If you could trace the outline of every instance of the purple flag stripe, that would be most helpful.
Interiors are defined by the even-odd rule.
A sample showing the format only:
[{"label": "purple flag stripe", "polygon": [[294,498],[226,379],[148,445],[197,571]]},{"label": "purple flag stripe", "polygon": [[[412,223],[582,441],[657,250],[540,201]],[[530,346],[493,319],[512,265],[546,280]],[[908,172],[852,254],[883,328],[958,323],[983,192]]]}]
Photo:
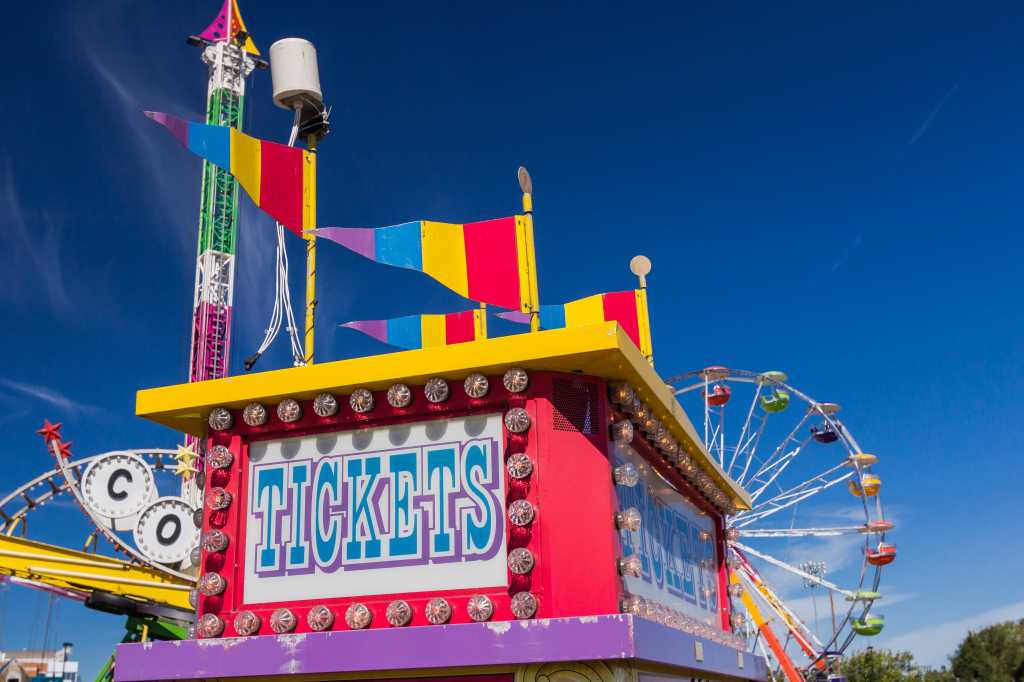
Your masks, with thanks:
[{"label": "purple flag stripe", "polygon": [[188,122],[185,120],[162,112],[144,111],[145,115],[160,124],[166,127],[182,145],[188,147]]},{"label": "purple flag stripe", "polygon": [[322,227],[313,231],[318,236],[336,242],[370,260],[376,260],[375,245],[375,230],[371,228]]},{"label": "purple flag stripe", "polygon": [[388,343],[387,334],[387,320],[362,320],[360,321],[352,321],[341,324],[340,326],[361,332],[384,343]]},{"label": "purple flag stripe", "polygon": [[531,314],[515,311],[511,311],[509,312],[503,312],[497,313],[497,317],[514,323],[527,324],[531,321]]}]

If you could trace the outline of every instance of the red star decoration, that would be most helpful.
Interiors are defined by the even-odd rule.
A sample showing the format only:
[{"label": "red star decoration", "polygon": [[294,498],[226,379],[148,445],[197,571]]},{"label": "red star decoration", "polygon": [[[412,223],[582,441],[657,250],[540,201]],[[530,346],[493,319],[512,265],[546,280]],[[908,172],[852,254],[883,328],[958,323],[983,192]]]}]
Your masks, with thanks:
[{"label": "red star decoration", "polygon": [[52,424],[48,419],[44,419],[44,423],[41,429],[37,430],[36,433],[44,438],[44,440],[47,444],[55,440],[59,442],[61,439],[60,431],[62,424],[60,423]]},{"label": "red star decoration", "polygon": [[71,452],[71,448],[73,441],[66,442],[58,442],[58,451],[61,457],[66,460],[70,458],[72,454]]}]

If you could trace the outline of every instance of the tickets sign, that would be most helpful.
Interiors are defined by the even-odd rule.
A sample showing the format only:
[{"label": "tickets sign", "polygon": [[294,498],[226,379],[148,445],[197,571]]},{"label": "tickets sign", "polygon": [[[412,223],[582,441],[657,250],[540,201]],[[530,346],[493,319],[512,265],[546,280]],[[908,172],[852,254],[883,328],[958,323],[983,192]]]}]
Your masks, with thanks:
[{"label": "tickets sign", "polygon": [[251,443],[249,447],[245,561],[244,602],[248,604],[412,592],[503,586],[507,584],[501,414],[491,414]]},{"label": "tickets sign", "polygon": [[624,577],[627,592],[662,604],[704,622],[716,622],[719,599],[718,572],[715,549],[717,541],[714,521],[667,483],[632,447],[617,445],[612,448],[616,466],[629,462],[639,471],[639,482],[633,486],[616,486],[620,508],[634,507],[640,512],[642,520],[638,531],[620,530],[620,536],[624,556],[638,555],[641,562],[641,577]]}]

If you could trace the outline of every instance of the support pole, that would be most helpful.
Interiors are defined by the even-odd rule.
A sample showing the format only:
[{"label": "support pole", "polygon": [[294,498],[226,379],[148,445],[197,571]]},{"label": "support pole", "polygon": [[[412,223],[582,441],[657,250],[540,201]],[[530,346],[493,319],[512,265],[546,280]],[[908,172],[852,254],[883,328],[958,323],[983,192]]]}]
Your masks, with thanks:
[{"label": "support pole", "polygon": [[478,310],[474,312],[474,330],[475,340],[482,340],[488,338],[487,323],[487,304],[480,301]]},{"label": "support pole", "polygon": [[316,295],[316,236],[312,234],[306,236],[306,291],[305,314],[304,357],[304,365],[311,365],[314,361],[314,338]]},{"label": "support pole", "polygon": [[[304,364],[308,366],[314,364],[314,343],[316,296],[316,234],[309,232],[304,235],[306,242],[305,332],[304,337]],[[317,182],[314,157],[311,176],[310,199],[311,227],[316,228],[316,212]],[[317,139],[314,135],[307,138],[307,145],[311,153],[315,154]]]},{"label": "support pole", "polygon": [[[519,180],[522,193],[522,207],[525,217],[528,222],[528,230],[531,235],[533,232],[533,213],[532,190],[532,180],[528,172],[525,167],[520,167],[518,173]],[[530,313],[530,331],[535,332],[540,331],[539,310],[535,307]]]},{"label": "support pole", "polygon": [[638,279],[639,287],[636,291],[636,307],[640,339],[640,351],[653,367],[653,352],[647,296],[647,285],[646,276],[651,272],[651,261],[645,256],[639,255],[630,260],[630,270]]}]

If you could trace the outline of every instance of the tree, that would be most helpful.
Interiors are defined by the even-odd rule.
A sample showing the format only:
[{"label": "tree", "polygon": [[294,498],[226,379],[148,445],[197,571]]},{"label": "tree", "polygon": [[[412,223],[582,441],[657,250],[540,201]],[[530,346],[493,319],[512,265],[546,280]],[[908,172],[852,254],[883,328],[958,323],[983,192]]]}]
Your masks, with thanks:
[{"label": "tree", "polygon": [[946,670],[935,671],[927,670],[916,664],[913,654],[905,651],[897,652],[869,648],[844,658],[842,665],[842,673],[848,682],[902,682],[912,680],[916,682],[953,682],[953,678]]},{"label": "tree", "polygon": [[956,679],[960,682],[1024,682],[1024,619],[1014,622],[1007,622],[991,626],[976,632],[971,631],[958,647],[951,659],[951,670]]},{"label": "tree", "polygon": [[869,648],[847,657],[842,663],[842,672],[849,682],[901,682],[908,679],[908,674],[912,672],[915,668],[913,655],[909,652],[895,652]]}]

